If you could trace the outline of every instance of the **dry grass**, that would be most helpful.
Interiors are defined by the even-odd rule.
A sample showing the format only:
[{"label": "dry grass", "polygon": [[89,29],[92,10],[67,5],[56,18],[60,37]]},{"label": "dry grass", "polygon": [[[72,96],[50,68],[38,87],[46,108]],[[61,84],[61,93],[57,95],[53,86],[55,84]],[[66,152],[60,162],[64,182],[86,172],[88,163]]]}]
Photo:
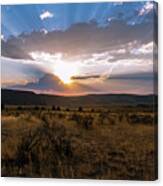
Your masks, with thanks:
[{"label": "dry grass", "polygon": [[47,109],[42,110],[38,109],[25,110],[9,109],[2,112],[2,176],[37,177],[77,178],[104,179],[110,179],[153,180],[157,178],[156,168],[157,168],[155,140],[155,125],[153,120],[154,113],[141,111],[135,107],[131,114],[128,110],[109,112],[102,109],[97,112],[93,109],[89,109],[90,111],[77,110],[73,111],[66,109],[58,111]]}]

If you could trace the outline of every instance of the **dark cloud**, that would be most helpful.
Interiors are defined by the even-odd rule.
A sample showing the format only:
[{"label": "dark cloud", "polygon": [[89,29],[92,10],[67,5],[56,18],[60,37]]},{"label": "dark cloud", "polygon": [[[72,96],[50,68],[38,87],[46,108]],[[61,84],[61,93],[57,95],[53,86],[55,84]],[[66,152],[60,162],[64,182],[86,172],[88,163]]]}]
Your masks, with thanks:
[{"label": "dark cloud", "polygon": [[91,75],[89,76],[74,76],[70,79],[77,80],[83,80],[92,79],[96,79],[102,77],[99,75]]},{"label": "dark cloud", "polygon": [[136,40],[143,44],[151,41],[153,34],[153,26],[152,22],[145,23],[134,25],[129,25],[123,21],[117,20],[112,20],[108,26],[104,27],[99,27],[95,22],[87,23],[79,23],[71,26],[68,30],[64,31],[53,31],[46,34],[39,32],[33,32],[28,35],[22,34],[16,38],[15,37],[9,38],[6,42],[2,41],[2,56],[17,58],[30,59],[29,53],[35,51],[42,51],[47,52],[52,54],[57,52],[61,52],[67,57],[72,56],[83,55],[118,49],[120,45],[124,45],[125,44]]},{"label": "dark cloud", "polygon": [[40,78],[37,82],[31,82],[24,85],[16,85],[8,87],[9,88],[15,89],[30,90],[36,91],[53,92],[61,92],[61,91],[65,93],[74,93],[89,92],[96,91],[98,90],[88,85],[86,85],[76,82],[71,84],[71,86],[68,86],[63,83],[58,77],[52,74],[44,74],[44,76]]},{"label": "dark cloud", "polygon": [[123,60],[127,59],[128,60],[137,59],[144,60],[142,59],[147,60],[151,60],[153,57],[153,53],[151,52],[147,54],[143,53],[145,54],[142,53],[138,54],[134,54],[128,51],[124,52],[126,53],[121,54],[117,54],[115,50],[115,53],[110,54],[113,56],[111,59],[108,59],[108,62],[117,62],[119,60]]},{"label": "dark cloud", "polygon": [[121,74],[115,75],[117,74],[111,74],[111,76],[107,79],[111,80],[113,79],[114,80],[153,80],[153,79],[156,74],[155,74],[151,72],[143,72],[141,73],[134,73],[130,74],[132,73],[125,74]]},{"label": "dark cloud", "polygon": [[31,57],[26,50],[21,48],[21,42],[19,46],[18,42],[19,44],[18,39],[19,38],[14,38],[14,36],[11,40],[10,38],[10,42],[6,41],[3,41],[2,39],[1,44],[1,52],[2,56],[13,58],[18,59],[32,59]]},{"label": "dark cloud", "polygon": [[42,90],[48,90],[46,91],[50,90],[63,91],[65,89],[64,85],[58,77],[54,75],[50,74],[45,74],[44,76],[40,78],[37,82],[32,82],[28,83],[25,85],[16,85],[10,88],[20,88],[27,89]]}]

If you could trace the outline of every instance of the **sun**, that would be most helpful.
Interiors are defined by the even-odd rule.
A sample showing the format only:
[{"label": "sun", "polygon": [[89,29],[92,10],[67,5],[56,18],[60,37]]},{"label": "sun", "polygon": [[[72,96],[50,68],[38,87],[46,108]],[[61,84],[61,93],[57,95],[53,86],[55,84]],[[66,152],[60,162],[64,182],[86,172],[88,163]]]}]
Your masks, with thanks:
[{"label": "sun", "polygon": [[77,66],[74,66],[76,65],[68,62],[60,61],[58,61],[54,66],[54,74],[58,76],[64,84],[68,84],[72,83],[72,81],[71,77],[76,75],[78,74],[78,70]]}]

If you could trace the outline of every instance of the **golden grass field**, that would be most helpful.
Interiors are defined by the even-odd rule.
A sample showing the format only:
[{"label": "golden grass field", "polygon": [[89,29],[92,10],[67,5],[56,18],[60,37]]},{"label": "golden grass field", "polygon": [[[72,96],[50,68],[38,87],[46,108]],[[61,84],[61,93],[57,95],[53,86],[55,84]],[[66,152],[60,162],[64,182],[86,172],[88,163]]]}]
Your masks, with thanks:
[{"label": "golden grass field", "polygon": [[37,177],[60,178],[76,178],[99,179],[114,179],[147,180],[153,180],[157,178],[157,147],[156,145],[157,127],[154,121],[157,117],[157,113],[153,113],[152,109],[136,107],[108,108],[78,108],[74,109],[43,107],[24,108],[20,107],[10,107],[3,110],[1,118],[2,123],[1,128],[1,139],[2,143],[1,148],[1,172],[3,177]]}]

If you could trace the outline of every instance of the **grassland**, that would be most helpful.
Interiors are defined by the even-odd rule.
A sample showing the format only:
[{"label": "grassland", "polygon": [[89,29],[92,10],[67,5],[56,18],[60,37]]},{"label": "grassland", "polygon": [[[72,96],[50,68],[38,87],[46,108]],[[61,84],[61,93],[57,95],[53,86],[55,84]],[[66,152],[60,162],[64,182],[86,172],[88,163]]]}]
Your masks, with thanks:
[{"label": "grassland", "polygon": [[157,136],[156,125],[157,113],[153,112],[153,108],[149,106],[144,108],[140,106],[129,107],[85,108],[81,107],[72,109],[68,108],[35,106],[32,107],[12,106],[2,109],[2,115],[1,119],[2,123],[1,129],[2,133],[1,138],[2,143],[1,148],[1,156],[2,160],[1,164],[2,176],[9,177],[32,177],[65,178],[109,179],[152,180],[157,179],[157,157],[156,134]]}]

